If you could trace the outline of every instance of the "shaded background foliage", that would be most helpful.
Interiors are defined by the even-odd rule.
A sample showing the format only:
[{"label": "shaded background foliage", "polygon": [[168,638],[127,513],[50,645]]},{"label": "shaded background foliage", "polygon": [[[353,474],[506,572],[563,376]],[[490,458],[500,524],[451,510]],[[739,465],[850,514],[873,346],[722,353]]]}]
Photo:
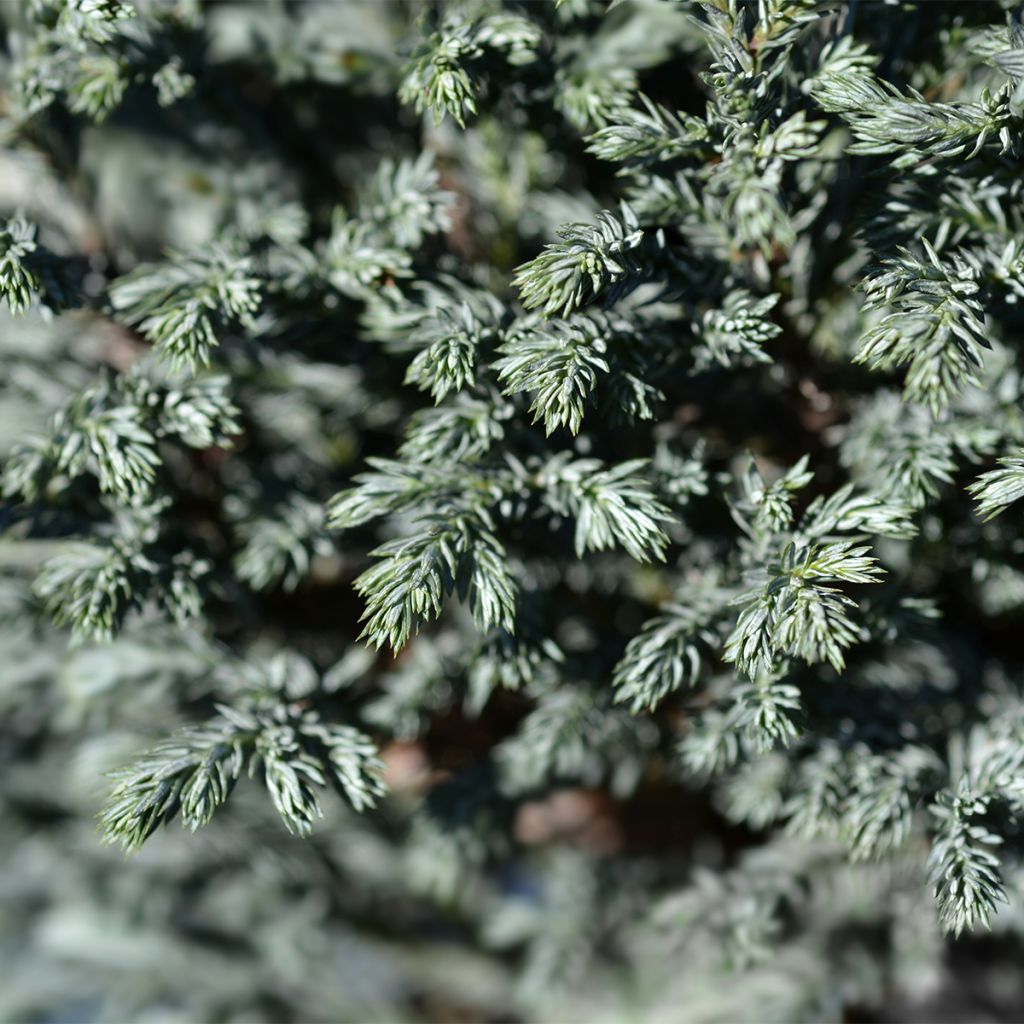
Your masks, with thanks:
[{"label": "shaded background foliage", "polygon": [[[986,520],[1020,494],[1021,378],[1020,32],[1010,5],[603,2],[453,4],[36,0],[6,6],[0,139],[2,345],[0,427],[6,501],[0,513],[0,834],[3,838],[0,1011],[9,1020],[1014,1019],[1020,1015],[1021,660],[1016,626],[1024,591],[1016,512]],[[992,935],[944,939],[991,917]]]}]

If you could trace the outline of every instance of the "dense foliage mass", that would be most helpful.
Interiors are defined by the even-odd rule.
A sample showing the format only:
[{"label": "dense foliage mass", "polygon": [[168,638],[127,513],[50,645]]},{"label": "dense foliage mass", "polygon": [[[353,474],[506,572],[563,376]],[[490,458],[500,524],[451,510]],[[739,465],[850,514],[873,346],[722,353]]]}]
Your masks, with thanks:
[{"label": "dense foliage mass", "polygon": [[663,0],[427,3],[33,0],[0,6],[7,37],[0,62],[0,452],[0,833],[3,844],[0,1017],[18,1020],[822,1020],[967,1006],[1010,1015],[1024,1005],[1021,977],[1024,781],[1024,550],[1017,501],[1024,496],[1024,29],[1010,3],[819,3],[812,0]]}]

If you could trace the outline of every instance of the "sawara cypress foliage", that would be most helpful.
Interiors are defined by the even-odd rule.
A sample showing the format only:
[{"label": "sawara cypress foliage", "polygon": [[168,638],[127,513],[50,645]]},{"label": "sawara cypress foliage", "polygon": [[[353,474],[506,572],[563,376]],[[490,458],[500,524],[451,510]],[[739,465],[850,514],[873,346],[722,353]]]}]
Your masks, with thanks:
[{"label": "sawara cypress foliage", "polygon": [[0,1018],[14,1020],[818,1020],[1024,1013],[1018,954],[1024,937],[1024,548],[1019,527],[1024,495],[1024,30],[1016,4],[708,0],[202,3],[198,0],[30,0],[2,5],[0,76],[0,834],[3,845]]}]

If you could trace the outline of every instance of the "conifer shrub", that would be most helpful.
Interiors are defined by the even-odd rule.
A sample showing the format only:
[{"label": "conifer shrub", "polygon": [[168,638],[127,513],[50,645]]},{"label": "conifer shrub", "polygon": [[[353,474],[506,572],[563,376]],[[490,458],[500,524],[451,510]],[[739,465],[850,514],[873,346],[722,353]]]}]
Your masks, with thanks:
[{"label": "conifer shrub", "polygon": [[9,1020],[351,1020],[808,1021],[1021,1012],[1024,773],[1024,546],[1019,527],[1024,484],[1024,33],[1015,4],[708,0],[204,3],[199,0],[29,0],[0,6],[5,41],[0,62],[0,833],[3,837],[0,1015]]}]

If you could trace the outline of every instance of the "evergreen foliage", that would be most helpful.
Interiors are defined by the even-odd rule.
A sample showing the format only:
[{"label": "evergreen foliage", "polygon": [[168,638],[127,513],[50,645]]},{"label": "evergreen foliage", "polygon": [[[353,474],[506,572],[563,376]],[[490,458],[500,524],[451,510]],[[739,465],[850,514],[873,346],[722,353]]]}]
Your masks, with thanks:
[{"label": "evergreen foliage", "polygon": [[[1015,626],[1024,608],[1024,553],[1016,525],[1024,492],[1024,27],[1014,4],[705,0],[205,3],[200,0],[30,0],[0,7],[5,42],[0,61],[0,807],[6,919],[0,926],[0,1016],[5,1019],[390,1020],[801,1020],[918,1017],[961,1000],[969,1017],[990,974],[1017,962],[1024,937],[1024,661]],[[1007,1018],[1024,1010],[1024,985],[1015,974],[997,998]]]}]

